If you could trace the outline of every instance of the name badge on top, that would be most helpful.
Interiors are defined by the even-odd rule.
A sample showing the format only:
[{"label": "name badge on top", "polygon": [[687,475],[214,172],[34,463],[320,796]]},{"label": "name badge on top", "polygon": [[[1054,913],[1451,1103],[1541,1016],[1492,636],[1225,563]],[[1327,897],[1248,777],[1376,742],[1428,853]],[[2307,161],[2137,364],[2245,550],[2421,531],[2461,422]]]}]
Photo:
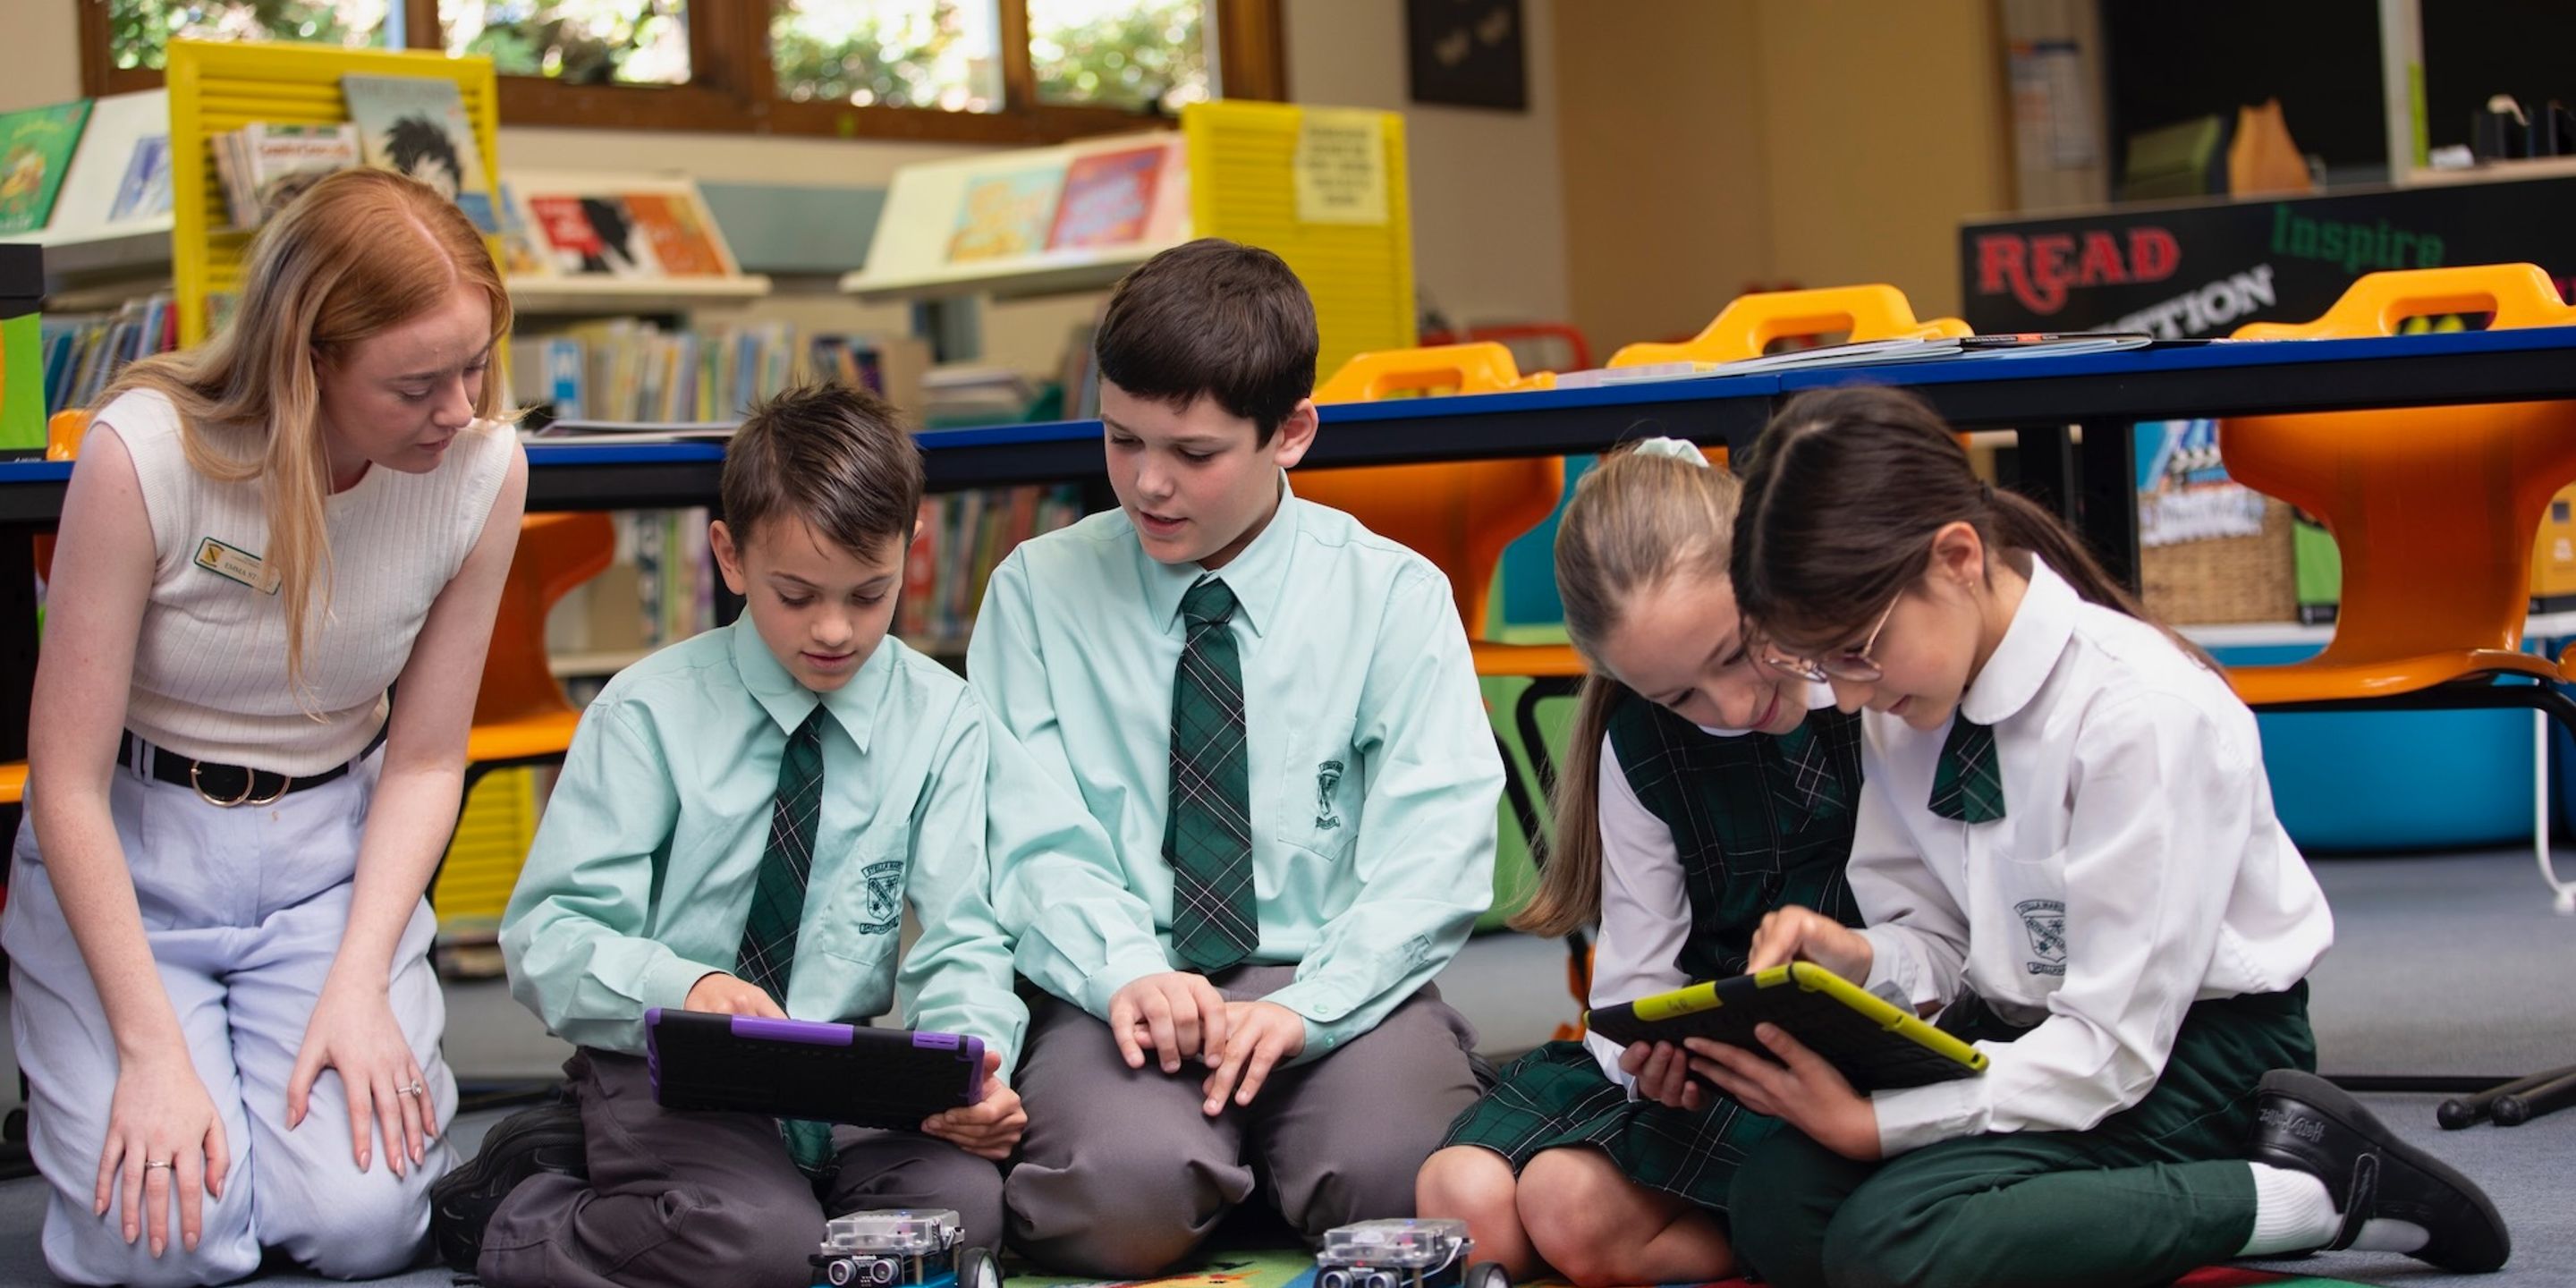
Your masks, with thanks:
[{"label": "name badge on top", "polygon": [[260,557],[211,537],[201,538],[193,561],[196,566],[266,594],[278,594],[282,578],[274,571],[267,568]]}]

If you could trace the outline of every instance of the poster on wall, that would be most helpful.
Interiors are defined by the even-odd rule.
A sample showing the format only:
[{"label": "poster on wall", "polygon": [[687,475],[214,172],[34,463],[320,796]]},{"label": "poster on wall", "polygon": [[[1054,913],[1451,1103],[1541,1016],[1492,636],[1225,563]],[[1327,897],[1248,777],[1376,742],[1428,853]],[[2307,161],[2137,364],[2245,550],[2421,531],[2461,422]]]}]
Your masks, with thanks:
[{"label": "poster on wall", "polygon": [[1413,102],[1524,111],[1527,106],[1527,81],[1522,0],[1407,0],[1407,39],[1410,70],[1410,95]]},{"label": "poster on wall", "polygon": [[[2576,177],[2388,189],[2336,196],[2196,203],[2076,217],[1967,223],[1960,230],[1963,314],[1979,334],[2037,331],[2138,330],[2166,339],[2219,338],[2252,321],[2304,321],[2320,316],[2357,277],[2376,271],[2524,261],[2541,266],[2565,292],[2576,275],[2576,243],[2565,232],[2576,219]],[[2482,326],[2481,318],[2427,319],[2427,327]]]}]

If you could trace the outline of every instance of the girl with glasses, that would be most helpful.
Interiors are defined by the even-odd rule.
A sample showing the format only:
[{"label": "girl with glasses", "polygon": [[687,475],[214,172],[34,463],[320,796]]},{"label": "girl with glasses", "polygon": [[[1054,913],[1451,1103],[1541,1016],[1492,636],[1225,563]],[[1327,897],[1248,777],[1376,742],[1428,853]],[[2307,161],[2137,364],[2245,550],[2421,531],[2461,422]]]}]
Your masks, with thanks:
[{"label": "girl with glasses", "polygon": [[[1514,925],[1554,937],[1599,920],[1591,1001],[1603,1006],[1742,972],[1754,929],[1771,910],[1793,902],[1857,923],[1843,875],[1859,787],[1857,720],[1830,709],[1827,690],[1763,670],[1728,583],[1729,539],[1739,488],[1688,443],[1662,438],[1607,457],[1579,483],[1559,530],[1554,558],[1571,638],[1591,664],[1555,805],[1556,834],[1535,898]],[[1735,1273],[1725,1213],[1729,1188],[1747,1150],[1777,1126],[1691,1076],[1671,1043],[1621,1046],[1597,1037],[1547,1045],[1507,1067],[1495,1088],[1460,1117],[1417,1181],[1420,1214],[1467,1219],[1479,1249],[1525,1281],[1546,1265],[1580,1285],[1699,1282]]]},{"label": "girl with glasses", "polygon": [[1863,789],[1848,878],[1868,929],[1853,931],[1836,910],[1781,909],[1753,937],[1750,970],[1802,958],[1913,1005],[1989,1056],[1983,1076],[1864,1097],[1796,1040],[1766,1028],[1763,1053],[1691,1040],[1691,1066],[1744,1104],[1790,1125],[1752,1150],[1731,1194],[1739,1247],[1750,1269],[1783,1288],[1833,1284],[2146,1285],[2228,1258],[2346,1247],[2401,1251],[2454,1270],[2494,1270],[2507,1255],[2506,1233],[2477,1187],[2391,1134],[2348,1096],[2316,1077],[2304,979],[2333,939],[2324,896],[2274,815],[2253,717],[2204,655],[2154,623],[2048,511],[1978,481],[1952,430],[1911,394],[1857,387],[1802,395],[1781,409],[1758,446],[1735,527],[1734,582],[1745,611],[1766,630],[1766,666],[1829,683],[1842,710],[1864,712]]}]

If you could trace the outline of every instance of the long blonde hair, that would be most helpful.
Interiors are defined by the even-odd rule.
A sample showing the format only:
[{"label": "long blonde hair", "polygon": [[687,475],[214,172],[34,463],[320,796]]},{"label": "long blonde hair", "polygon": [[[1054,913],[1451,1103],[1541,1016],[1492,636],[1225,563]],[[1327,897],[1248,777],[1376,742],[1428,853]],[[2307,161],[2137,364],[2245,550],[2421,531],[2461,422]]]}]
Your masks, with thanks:
[{"label": "long blonde hair", "polygon": [[1733,474],[1686,460],[1627,448],[1605,456],[1579,483],[1558,528],[1554,550],[1555,571],[1569,636],[1589,665],[1565,762],[1553,788],[1554,837],[1533,898],[1510,924],[1529,933],[1559,937],[1595,920],[1600,908],[1602,853],[1598,823],[1600,748],[1611,713],[1630,691],[1605,673],[1597,652],[1636,595],[1678,577],[1726,579],[1740,489]]},{"label": "long blonde hair", "polygon": [[[321,587],[319,612],[327,618],[332,567],[324,507],[332,485],[319,415],[318,363],[441,305],[458,285],[480,288],[490,299],[491,333],[496,343],[510,328],[512,307],[483,238],[453,203],[418,181],[388,171],[359,169],[329,175],[266,224],[250,248],[238,306],[228,327],[193,349],[139,360],[125,369],[92,406],[93,415],[127,390],[146,389],[165,395],[178,413],[187,460],[200,475],[220,483],[261,482],[269,533],[262,561],[278,576],[286,614],[288,683],[303,700],[302,665]],[[475,404],[476,416],[490,418],[500,405],[500,380],[486,378]],[[213,440],[219,429],[245,448],[266,435],[248,456],[226,451]]]}]

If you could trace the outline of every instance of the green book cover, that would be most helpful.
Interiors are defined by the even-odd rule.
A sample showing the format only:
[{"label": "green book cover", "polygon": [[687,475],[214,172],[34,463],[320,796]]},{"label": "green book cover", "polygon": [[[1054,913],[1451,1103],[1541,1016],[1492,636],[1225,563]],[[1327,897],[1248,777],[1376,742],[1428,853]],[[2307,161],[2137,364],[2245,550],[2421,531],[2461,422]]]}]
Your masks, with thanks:
[{"label": "green book cover", "polygon": [[39,315],[33,312],[0,321],[0,457],[40,453],[45,445],[45,401]]},{"label": "green book cover", "polygon": [[65,104],[0,114],[0,234],[20,233],[43,229],[49,220],[70,161],[91,109],[91,100],[84,99]]}]

